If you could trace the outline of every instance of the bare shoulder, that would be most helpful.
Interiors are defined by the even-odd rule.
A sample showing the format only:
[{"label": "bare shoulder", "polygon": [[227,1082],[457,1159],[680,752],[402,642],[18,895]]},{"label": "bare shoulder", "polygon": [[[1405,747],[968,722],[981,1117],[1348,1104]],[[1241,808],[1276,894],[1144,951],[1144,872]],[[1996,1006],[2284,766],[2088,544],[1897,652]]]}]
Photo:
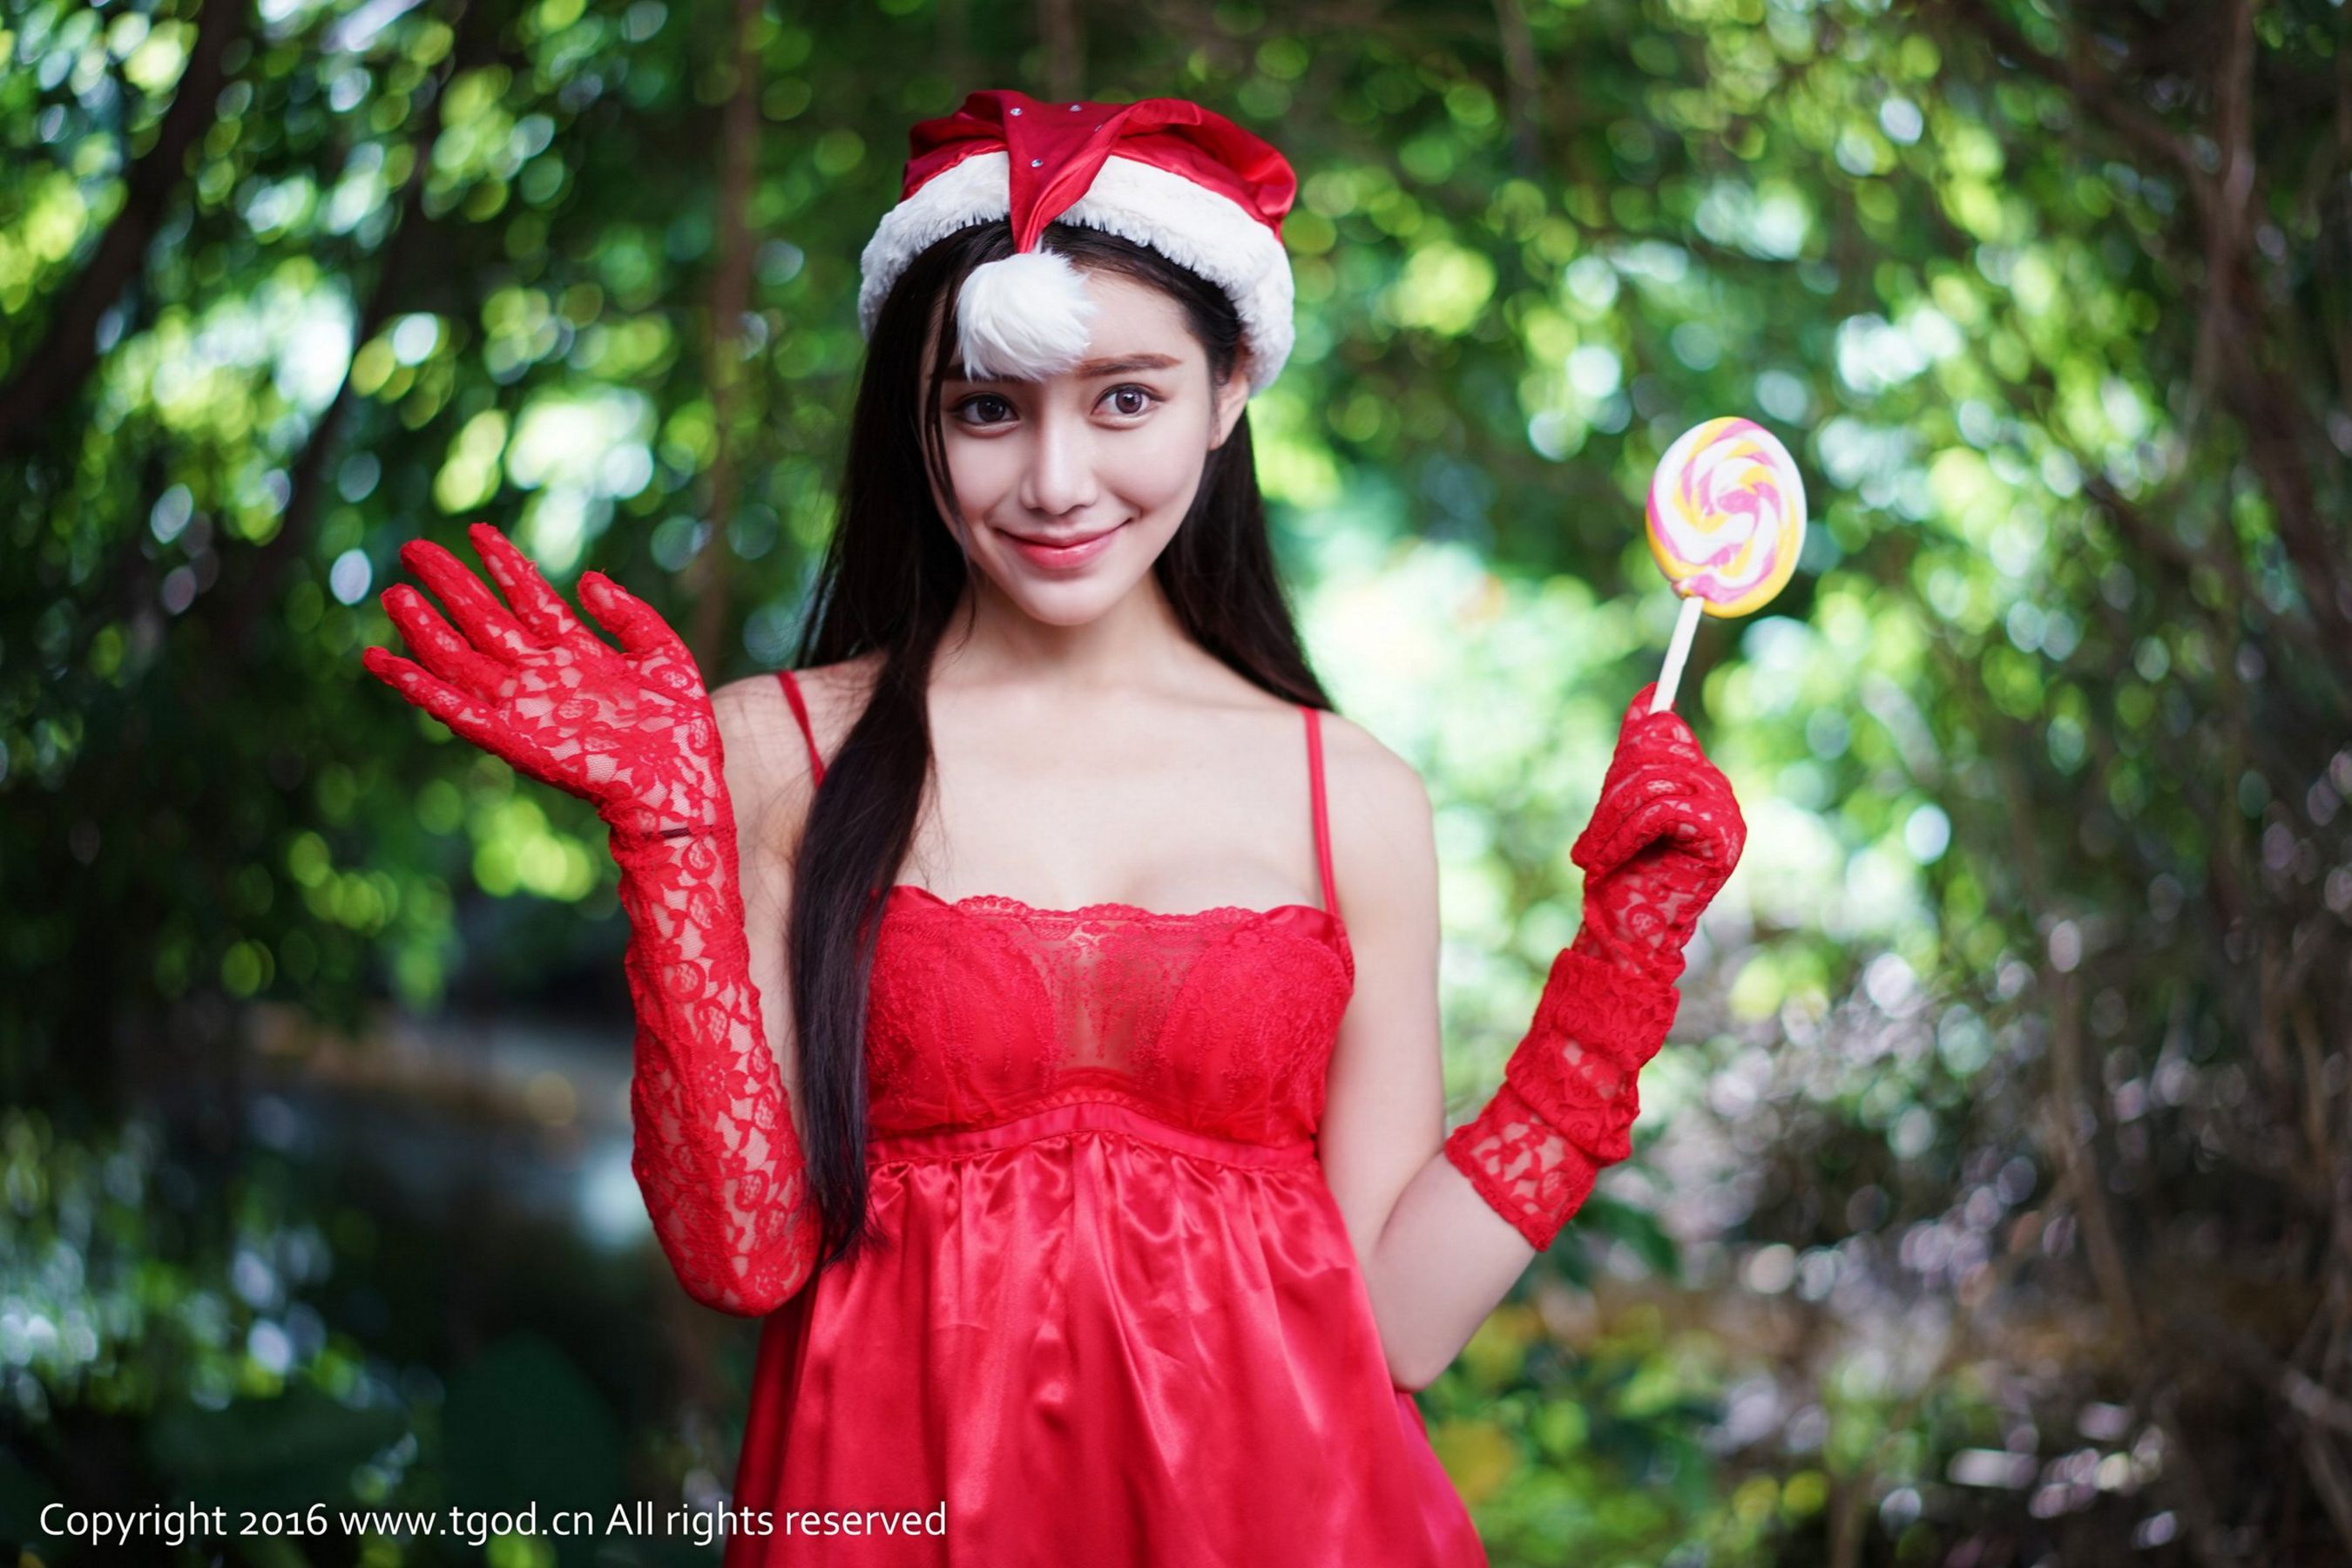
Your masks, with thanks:
[{"label": "bare shoulder", "polygon": [[830,664],[814,666],[793,672],[809,711],[810,722],[822,754],[832,757],[863,712],[887,658],[877,650]]},{"label": "bare shoulder", "polygon": [[1328,800],[1335,816],[1346,810],[1356,826],[1380,837],[1412,826],[1414,818],[1426,818],[1431,809],[1424,781],[1412,763],[1360,724],[1337,713],[1325,711],[1319,721],[1324,747]]},{"label": "bare shoulder", "polygon": [[811,769],[798,727],[778,679],[771,672],[724,683],[710,692],[712,710],[723,752],[725,779],[739,823],[745,826],[765,820],[797,795],[804,798],[809,790]]},{"label": "bare shoulder", "polygon": [[710,691],[712,708],[723,739],[731,752],[739,743],[748,749],[775,755],[785,752],[784,741],[799,745],[798,729],[778,679],[772,673],[763,673],[724,683]]},{"label": "bare shoulder", "polygon": [[[726,683],[711,692],[714,714],[727,757],[728,781],[740,809],[747,804],[762,812],[780,806],[803,816],[815,784],[808,742],[777,674],[770,672]],[[820,755],[830,760],[861,713],[883,663],[883,654],[874,653],[831,664],[793,671]]]},{"label": "bare shoulder", "polygon": [[[724,683],[709,693],[724,756],[724,778],[734,810],[748,898],[755,909],[780,903],[814,795],[815,773],[808,744],[780,678],[771,671]],[[832,755],[851,725],[881,661],[879,654],[793,672],[823,756]]]},{"label": "bare shoulder", "polygon": [[1336,875],[1341,886],[1343,906],[1356,911],[1410,910],[1434,901],[1435,860],[1432,804],[1423,777],[1412,764],[1358,722],[1327,711],[1319,721],[1323,735],[1328,803]]}]

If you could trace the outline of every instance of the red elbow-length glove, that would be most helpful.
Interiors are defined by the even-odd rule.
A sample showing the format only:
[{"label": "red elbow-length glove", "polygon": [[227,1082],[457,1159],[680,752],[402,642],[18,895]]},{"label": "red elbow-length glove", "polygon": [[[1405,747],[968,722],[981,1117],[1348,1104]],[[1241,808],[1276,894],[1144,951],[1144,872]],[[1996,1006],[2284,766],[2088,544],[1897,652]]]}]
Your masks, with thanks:
[{"label": "red elbow-length glove", "polygon": [[1735,868],[1745,842],[1746,826],[1727,782],[1705,756],[1685,721],[1670,710],[1650,714],[1655,682],[1641,689],[1627,710],[1593,816],[1570,854],[1586,875],[1584,913],[1577,938],[1554,960],[1530,1027],[1507,1063],[1504,1085],[1477,1116],[1448,1134],[1444,1152],[1486,1201],[1540,1252],[1589,1196],[1600,1170],[1631,1155],[1630,1128],[1639,1113],[1638,1072],[1660,1049],[1675,1015],[1684,950],[1700,915]]},{"label": "red elbow-length glove", "polygon": [[440,597],[459,634],[414,588],[395,584],[381,598],[416,660],[369,647],[362,664],[413,703],[524,773],[592,801],[607,826],[630,932],[624,965],[635,1015],[632,1164],[663,1249],[689,1296],[719,1310],[757,1316],[784,1303],[808,1278],[819,1247],[817,1215],[805,1197],[804,1162],[750,972],[734,819],[712,705],[691,653],[656,612],[598,573],[583,574],[582,603],[622,645],[618,651],[586,629],[525,555],[493,527],[476,523],[468,535],[512,612],[446,549],[419,539],[402,546],[402,561]]}]

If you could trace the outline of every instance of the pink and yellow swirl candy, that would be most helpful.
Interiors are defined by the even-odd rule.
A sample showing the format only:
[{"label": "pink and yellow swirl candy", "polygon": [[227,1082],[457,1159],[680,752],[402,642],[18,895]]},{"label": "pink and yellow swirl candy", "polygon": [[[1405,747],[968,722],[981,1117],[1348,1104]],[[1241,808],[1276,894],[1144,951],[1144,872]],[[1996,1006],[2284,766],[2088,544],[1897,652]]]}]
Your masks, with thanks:
[{"label": "pink and yellow swirl candy", "polygon": [[1806,506],[1801,478],[1787,449],[1767,429],[1742,416],[1709,419],[1684,433],[1668,450],[1654,474],[1647,502],[1647,538],[1654,557],[1678,592],[1702,599],[1706,613],[1720,616],[1739,616],[1759,608],[1780,592],[1792,574],[1805,537]]},{"label": "pink and yellow swirl candy", "polygon": [[1759,609],[1780,592],[1793,574],[1805,535],[1806,504],[1801,478],[1788,450],[1766,428],[1745,417],[1725,416],[1691,427],[1670,447],[1654,471],[1647,500],[1647,540],[1654,560],[1685,600],[1651,710],[1670,707],[1699,614],[1735,616]]}]

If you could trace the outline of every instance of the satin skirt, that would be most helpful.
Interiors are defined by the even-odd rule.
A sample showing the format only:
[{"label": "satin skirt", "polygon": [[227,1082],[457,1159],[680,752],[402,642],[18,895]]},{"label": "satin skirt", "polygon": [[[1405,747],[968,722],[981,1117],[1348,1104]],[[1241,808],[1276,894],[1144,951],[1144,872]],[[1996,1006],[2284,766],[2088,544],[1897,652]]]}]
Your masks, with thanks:
[{"label": "satin skirt", "polygon": [[1417,1405],[1389,1378],[1365,1282],[1311,1145],[1243,1143],[1173,1126],[1123,1102],[1095,1099],[1055,1106],[994,1127],[877,1137],[868,1142],[869,1203],[882,1242],[856,1262],[829,1268],[764,1323],[724,1562],[730,1568],[757,1564],[1046,1565],[1150,1563],[1173,1568],[1344,1562],[1353,1568],[1462,1568],[1487,1561],[1459,1496],[1431,1448]]}]

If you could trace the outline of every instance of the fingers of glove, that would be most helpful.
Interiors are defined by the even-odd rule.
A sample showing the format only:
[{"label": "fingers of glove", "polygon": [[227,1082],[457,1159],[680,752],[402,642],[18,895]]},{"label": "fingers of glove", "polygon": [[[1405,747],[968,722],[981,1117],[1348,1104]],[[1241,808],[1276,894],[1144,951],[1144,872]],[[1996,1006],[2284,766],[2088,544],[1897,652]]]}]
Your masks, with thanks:
[{"label": "fingers of glove", "polygon": [[1603,802],[1633,801],[1647,798],[1658,793],[1662,784],[1668,788],[1688,790],[1696,782],[1696,771],[1677,758],[1636,752],[1621,757],[1603,779],[1600,799]]},{"label": "fingers of glove", "polygon": [[1676,725],[1679,731],[1651,728],[1632,738],[1631,745],[1614,759],[1601,788],[1604,802],[1620,797],[1637,799],[1657,793],[1656,779],[1669,779],[1673,789],[1696,800],[1729,795],[1728,782],[1702,752],[1685,727]]},{"label": "fingers of glove", "polygon": [[1633,845],[1633,850],[1600,880],[1632,879],[1653,889],[1666,886],[1723,886],[1740,858],[1738,837],[1725,835],[1719,823],[1703,816],[1675,816],[1666,821],[1651,839]]},{"label": "fingers of glove", "polygon": [[1687,776],[1675,766],[1637,762],[1613,768],[1603,783],[1585,834],[1597,840],[1613,833],[1620,818],[1664,795],[1689,795]]},{"label": "fingers of glove", "polygon": [[1617,755],[1650,753],[1692,756],[1701,756],[1696,736],[1685,720],[1671,707],[1654,713],[1649,710],[1658,683],[1653,681],[1641,688],[1628,706],[1621,721],[1617,747]]},{"label": "fingers of glove", "polygon": [[690,669],[694,664],[683,643],[657,612],[599,571],[583,572],[580,580],[583,602],[603,627],[612,634],[625,650],[634,656],[663,655],[680,660]]},{"label": "fingers of glove", "polygon": [[536,639],[546,646],[564,642],[587,634],[567,604],[551,587],[534,562],[493,526],[478,522],[468,528],[468,538],[517,617]]},{"label": "fingers of glove", "polygon": [[1571,846],[1569,858],[1590,877],[1601,874],[1622,862],[1643,841],[1628,830],[1633,818],[1654,800],[1672,792],[1672,780],[1660,777],[1650,781],[1654,787],[1646,793],[1623,787],[1601,798],[1588,824]]},{"label": "fingers of glove", "polygon": [[1678,852],[1710,867],[1726,877],[1736,867],[1746,843],[1746,826],[1728,786],[1714,785],[1695,789],[1687,798],[1687,816],[1678,835],[1670,841]]},{"label": "fingers of glove", "polygon": [[510,667],[482,653],[476,646],[452,629],[424,596],[407,584],[394,584],[380,595],[381,602],[419,664],[440,682],[484,701],[495,699],[508,680]]},{"label": "fingers of glove", "polygon": [[1649,710],[1658,683],[1653,680],[1640,689],[1628,705],[1622,719],[1619,732],[1621,748],[1633,735],[1660,731],[1686,737],[1691,733],[1686,722],[1671,706],[1654,713]]},{"label": "fingers of glove", "polygon": [[1713,858],[1719,862],[1727,875],[1740,860],[1747,839],[1747,825],[1734,796],[1726,788],[1719,807],[1709,811],[1706,824],[1714,840]]},{"label": "fingers of glove", "polygon": [[509,661],[520,659],[535,646],[534,640],[478,576],[445,548],[426,539],[411,539],[400,547],[401,561],[434,591],[452,620],[473,645],[484,654]]},{"label": "fingers of glove", "polygon": [[1570,857],[1586,869],[1589,889],[1598,880],[1642,873],[1643,880],[1651,878],[1641,863],[1648,862],[1671,878],[1690,879],[1718,885],[1736,868],[1746,841],[1745,824],[1727,785],[1702,778],[1688,789],[1663,793],[1609,822],[1590,844],[1580,842]]},{"label": "fingers of glove", "polygon": [[1692,808],[1687,797],[1672,790],[1672,781],[1663,781],[1669,787],[1603,819],[1597,814],[1590,843],[1582,839],[1571,850],[1571,859],[1587,872],[1588,879],[1601,877],[1627,863],[1648,846],[1664,840],[1680,847],[1689,837],[1680,831],[1694,826]]},{"label": "fingers of glove", "polygon": [[1669,762],[1686,766],[1706,765],[1705,754],[1686,722],[1670,710],[1637,721],[1621,735],[1616,756],[1636,762]]},{"label": "fingers of glove", "polygon": [[1654,846],[1667,852],[1707,858],[1713,838],[1696,805],[1687,795],[1661,795],[1628,818],[1623,839],[1630,846],[1626,859]]},{"label": "fingers of glove", "polygon": [[502,757],[509,753],[504,729],[492,707],[438,679],[422,667],[383,647],[370,646],[362,651],[362,666],[415,705],[440,721],[463,738]]},{"label": "fingers of glove", "polygon": [[1744,838],[1745,826],[1730,780],[1710,763],[1703,762],[1696,767],[1681,770],[1677,775],[1695,818],[1704,825],[1709,834],[1719,838]]}]

